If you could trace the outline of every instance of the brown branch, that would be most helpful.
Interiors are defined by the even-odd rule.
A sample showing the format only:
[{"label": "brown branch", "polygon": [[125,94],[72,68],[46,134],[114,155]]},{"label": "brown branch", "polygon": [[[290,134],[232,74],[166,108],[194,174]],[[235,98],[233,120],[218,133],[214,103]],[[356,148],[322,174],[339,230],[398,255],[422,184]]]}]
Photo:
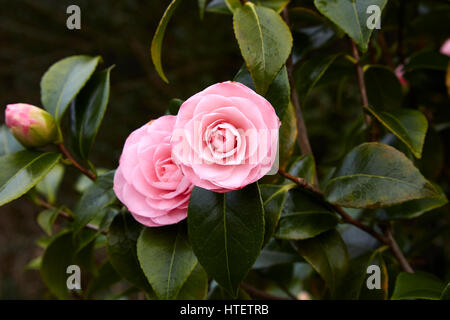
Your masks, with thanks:
[{"label": "brown branch", "polygon": [[[298,133],[298,144],[303,155],[304,154],[311,154],[312,151],[308,137],[307,130],[304,120],[299,98],[296,90],[293,76],[293,70],[294,68],[292,56],[292,51],[286,62],[286,65],[291,92],[291,101],[294,106],[296,113]],[[283,17],[287,25],[291,24],[290,23],[287,7],[283,8]]]},{"label": "brown branch", "polygon": [[80,165],[70,154],[65,147],[63,143],[59,143],[58,146],[62,153],[72,164],[75,167],[85,175],[90,178],[90,179],[95,181],[97,177],[96,176],[96,175],[92,173]]},{"label": "brown branch", "polygon": [[290,300],[287,298],[272,295],[256,288],[244,282],[240,284],[242,288],[253,297],[265,300]]},{"label": "brown branch", "polygon": [[[340,207],[331,203],[327,202],[337,214],[339,214],[345,223],[349,223],[371,235],[372,236],[382,243],[390,247],[395,257],[404,271],[411,273],[415,272],[414,271],[403,254],[397,243],[394,238],[391,231],[390,225],[384,228],[384,236],[376,231],[371,227],[366,225],[355,219],[349,215]],[[324,196],[321,190],[308,183],[305,179],[291,175],[283,170],[279,169],[279,174],[288,179],[296,183],[300,187],[312,192],[318,196],[325,201]]]},{"label": "brown branch", "polygon": [[[38,205],[47,209],[54,210],[58,210],[58,214],[65,218],[69,220],[73,220],[74,219],[71,214],[65,211],[59,209],[41,199],[37,199],[33,201]],[[99,231],[99,228],[97,226],[90,224],[86,224],[85,227],[92,230],[97,231]],[[103,234],[106,234],[106,231],[102,231]]]},{"label": "brown branch", "polygon": [[398,261],[402,269],[406,272],[410,273],[414,273],[414,271],[403,254],[403,253],[399,247],[394,237],[393,236],[390,224],[389,224],[384,228],[384,232],[388,241],[388,245],[389,245],[394,255]]},{"label": "brown branch", "polygon": [[[361,94],[361,97],[363,106],[367,106],[369,105],[366,88],[363,71],[360,62],[360,58],[358,50],[356,43],[352,40],[351,39],[352,50],[353,56],[355,60],[355,64],[357,73],[358,83]],[[371,118],[369,115],[365,114],[365,120],[368,128],[371,122]]]}]

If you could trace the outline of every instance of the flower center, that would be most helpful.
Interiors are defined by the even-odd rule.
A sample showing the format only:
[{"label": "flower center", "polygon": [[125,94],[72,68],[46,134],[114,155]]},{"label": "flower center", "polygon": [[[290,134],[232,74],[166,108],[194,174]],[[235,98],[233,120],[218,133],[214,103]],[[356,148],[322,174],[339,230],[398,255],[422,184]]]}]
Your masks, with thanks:
[{"label": "flower center", "polygon": [[158,161],[155,166],[157,176],[161,182],[168,182],[173,181],[174,178],[177,173],[178,169],[178,167],[174,164],[170,158],[169,158],[162,161]]},{"label": "flower center", "polygon": [[221,159],[229,157],[234,154],[239,148],[241,143],[241,139],[240,135],[238,131],[233,125],[226,123],[219,123],[214,126],[211,130],[206,130],[205,135],[205,140],[208,147],[212,154],[215,159]]}]

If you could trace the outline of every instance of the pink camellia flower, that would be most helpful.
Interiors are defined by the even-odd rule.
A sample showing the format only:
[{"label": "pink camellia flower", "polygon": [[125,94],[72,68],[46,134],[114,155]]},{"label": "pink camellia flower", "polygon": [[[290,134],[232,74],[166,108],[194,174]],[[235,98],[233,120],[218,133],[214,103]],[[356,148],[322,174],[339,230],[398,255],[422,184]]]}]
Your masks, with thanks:
[{"label": "pink camellia flower", "polygon": [[13,104],[7,105],[5,112],[5,121],[7,126],[15,138],[26,147],[40,147],[58,141],[58,133],[55,121],[49,113],[42,109],[32,105],[21,103],[17,104]]},{"label": "pink camellia flower", "polygon": [[450,56],[450,39],[447,39],[445,43],[441,46],[440,51],[441,53],[445,55]]},{"label": "pink camellia flower", "polygon": [[172,161],[170,140],[176,116],[163,116],[141,127],[130,134],[125,143],[121,157],[119,166],[116,171],[114,179],[114,192],[119,199],[128,209],[137,221],[147,226],[151,227],[175,224],[186,217],[189,198],[193,187],[191,183],[182,173],[178,166]]},{"label": "pink camellia flower", "polygon": [[172,155],[174,159],[180,166],[185,176],[197,186],[221,193],[242,188],[256,181],[269,172],[277,159],[278,131],[281,124],[271,104],[264,98],[246,86],[236,82],[229,81],[215,84],[196,94],[182,104],[178,114],[172,137]]}]

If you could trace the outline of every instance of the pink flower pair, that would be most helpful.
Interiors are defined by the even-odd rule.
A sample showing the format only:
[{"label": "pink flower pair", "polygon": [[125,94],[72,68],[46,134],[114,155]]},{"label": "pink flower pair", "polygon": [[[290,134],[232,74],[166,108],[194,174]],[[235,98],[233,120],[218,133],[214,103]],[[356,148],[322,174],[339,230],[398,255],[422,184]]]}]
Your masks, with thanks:
[{"label": "pink flower pair", "polygon": [[163,116],[143,126],[135,131],[127,138],[114,179],[114,190],[117,196],[139,222],[150,227],[174,224],[186,218],[189,198],[194,185],[220,193],[240,189],[258,180],[270,171],[277,159],[278,131],[281,124],[273,108],[269,102],[249,88],[239,83],[230,81],[213,85],[194,95],[183,103],[177,116]]}]

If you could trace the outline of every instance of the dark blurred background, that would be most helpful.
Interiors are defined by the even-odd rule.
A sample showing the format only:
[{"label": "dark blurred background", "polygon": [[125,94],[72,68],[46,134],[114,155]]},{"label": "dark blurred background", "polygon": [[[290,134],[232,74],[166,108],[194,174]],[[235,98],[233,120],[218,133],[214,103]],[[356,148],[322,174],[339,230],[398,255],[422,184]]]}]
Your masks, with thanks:
[{"label": "dark blurred background", "polygon": [[[131,131],[164,113],[171,98],[186,98],[212,83],[232,79],[242,63],[232,30],[231,15],[207,15],[204,20],[200,20],[196,1],[183,1],[174,15],[166,33],[163,51],[163,63],[171,85],[166,84],[157,76],[150,58],[150,43],[158,23],[170,1],[162,0],[0,0],[0,123],[4,123],[4,109],[8,103],[22,102],[40,106],[40,78],[51,64],[67,56],[80,54],[101,55],[104,61],[102,68],[116,64],[111,77],[111,94],[108,109],[92,154],[92,160],[98,167],[115,168],[125,139]],[[25,200],[18,200],[0,209],[0,299],[43,298],[46,292],[37,270],[24,270],[30,260],[39,255],[40,249],[34,242],[45,234],[34,220],[39,210]],[[66,9],[71,3],[81,7],[81,30],[67,30],[66,25]],[[70,184],[77,175],[71,170],[67,170],[60,197],[70,203],[74,194]]]}]

